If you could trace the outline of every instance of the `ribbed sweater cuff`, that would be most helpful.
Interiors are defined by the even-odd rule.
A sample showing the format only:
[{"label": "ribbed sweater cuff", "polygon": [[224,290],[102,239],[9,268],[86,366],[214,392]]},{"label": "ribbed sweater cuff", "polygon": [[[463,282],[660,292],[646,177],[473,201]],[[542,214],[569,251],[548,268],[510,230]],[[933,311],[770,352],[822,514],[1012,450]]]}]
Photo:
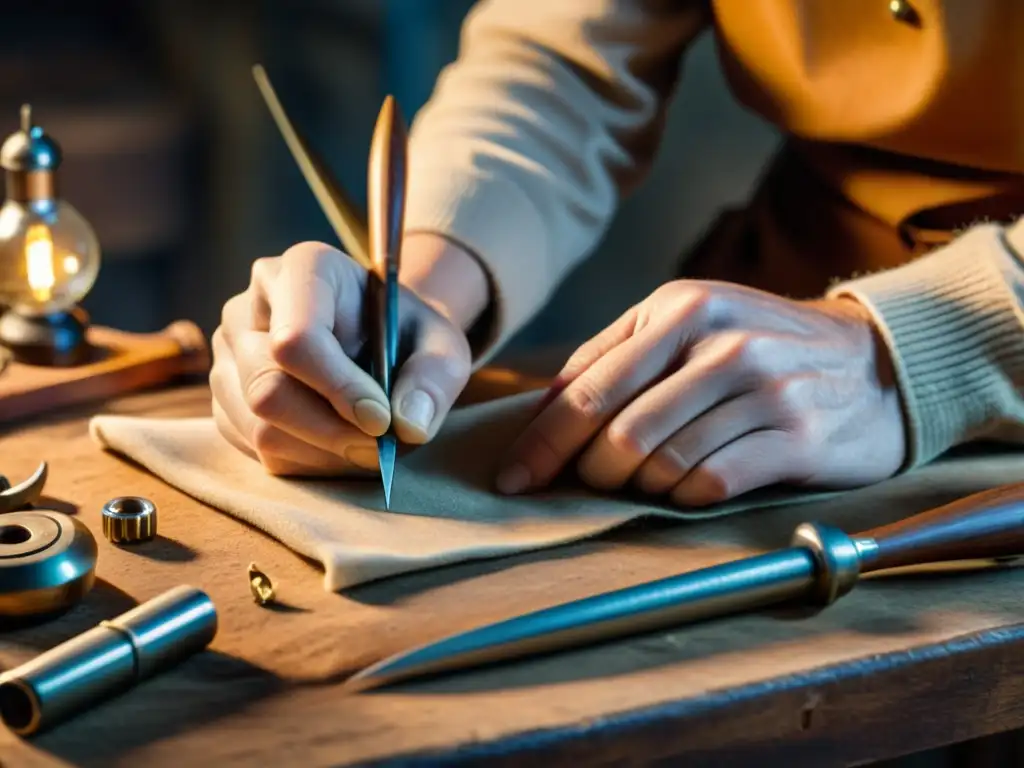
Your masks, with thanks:
[{"label": "ribbed sweater cuff", "polygon": [[450,168],[432,168],[428,165],[419,165],[409,175],[405,232],[433,232],[458,243],[481,262],[489,276],[492,305],[485,314],[489,327],[480,330],[474,350],[474,369],[481,367],[497,353],[510,336],[534,314],[549,296],[551,282],[544,225],[535,207],[519,186],[476,171],[452,172]]},{"label": "ribbed sweater cuff", "polygon": [[1015,394],[1014,381],[1024,369],[1024,330],[1021,312],[1001,265],[1008,259],[1001,228],[991,224],[974,228],[950,244],[903,267],[839,284],[829,291],[829,297],[845,295],[857,299],[873,313],[893,357],[909,431],[906,470],[928,462],[950,448],[977,437],[1009,411]]}]

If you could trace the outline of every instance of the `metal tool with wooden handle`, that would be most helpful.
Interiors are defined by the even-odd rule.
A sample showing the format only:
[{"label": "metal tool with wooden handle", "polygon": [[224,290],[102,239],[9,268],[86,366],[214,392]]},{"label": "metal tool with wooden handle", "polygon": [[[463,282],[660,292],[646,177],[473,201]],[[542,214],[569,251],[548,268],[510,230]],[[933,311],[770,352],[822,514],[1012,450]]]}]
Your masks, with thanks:
[{"label": "metal tool with wooden handle", "polygon": [[828,604],[852,590],[861,574],[899,567],[951,561],[1006,558],[1024,554],[1024,483],[979,493],[892,524],[851,535],[825,524],[805,523],[798,527],[788,548],[578,600],[465,632],[385,659],[350,678],[347,686],[359,690],[421,677],[585,645],[619,637],[792,601]]},{"label": "metal tool with wooden handle", "polygon": [[164,384],[180,377],[208,372],[210,364],[209,348],[202,330],[192,322],[183,320],[175,322],[158,332],[142,334],[95,326],[88,330],[88,339],[93,352],[91,361],[76,367],[66,368],[31,366],[13,362],[0,375],[0,422],[27,418],[63,407],[107,399],[145,388]]}]

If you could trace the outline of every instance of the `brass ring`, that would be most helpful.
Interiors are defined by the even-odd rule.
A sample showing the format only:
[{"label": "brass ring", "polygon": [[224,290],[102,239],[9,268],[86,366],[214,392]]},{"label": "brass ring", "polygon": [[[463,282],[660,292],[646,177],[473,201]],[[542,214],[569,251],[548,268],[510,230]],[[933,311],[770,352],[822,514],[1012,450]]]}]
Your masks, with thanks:
[{"label": "brass ring", "polygon": [[130,544],[152,540],[157,534],[157,508],[150,500],[140,497],[126,496],[112,499],[102,509],[103,534],[111,542],[117,544]]}]

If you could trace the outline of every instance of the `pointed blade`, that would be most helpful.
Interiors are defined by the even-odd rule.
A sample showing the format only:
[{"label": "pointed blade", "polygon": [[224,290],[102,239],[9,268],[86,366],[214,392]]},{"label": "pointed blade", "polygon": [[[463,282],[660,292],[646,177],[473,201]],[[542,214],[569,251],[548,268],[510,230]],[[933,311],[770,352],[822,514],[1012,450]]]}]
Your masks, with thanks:
[{"label": "pointed blade", "polygon": [[377,438],[378,455],[385,500],[385,508],[390,510],[390,502],[395,466],[397,447],[395,438],[389,434]]},{"label": "pointed blade", "polygon": [[805,548],[788,548],[566,603],[468,631],[391,656],[351,676],[344,686],[357,691],[387,686],[394,683],[567,649],[768,605],[808,595],[815,583],[816,567],[813,555]]}]

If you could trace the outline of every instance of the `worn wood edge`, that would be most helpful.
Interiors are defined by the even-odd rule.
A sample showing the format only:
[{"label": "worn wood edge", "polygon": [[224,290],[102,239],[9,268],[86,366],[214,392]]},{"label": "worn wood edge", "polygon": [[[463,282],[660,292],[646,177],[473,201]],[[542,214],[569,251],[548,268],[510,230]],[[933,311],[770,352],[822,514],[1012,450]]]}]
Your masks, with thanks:
[{"label": "worn wood edge", "polygon": [[[860,659],[713,692],[697,698],[623,711],[573,725],[528,731],[454,748],[418,751],[355,764],[359,766],[481,765],[518,766],[533,760],[556,766],[650,765],[673,764],[682,759],[700,766],[760,766],[768,764],[788,766],[857,765],[942,747],[1024,726],[1024,627],[1023,623],[954,637],[947,641]],[[907,713],[907,718],[893,719],[893,712]]]}]

